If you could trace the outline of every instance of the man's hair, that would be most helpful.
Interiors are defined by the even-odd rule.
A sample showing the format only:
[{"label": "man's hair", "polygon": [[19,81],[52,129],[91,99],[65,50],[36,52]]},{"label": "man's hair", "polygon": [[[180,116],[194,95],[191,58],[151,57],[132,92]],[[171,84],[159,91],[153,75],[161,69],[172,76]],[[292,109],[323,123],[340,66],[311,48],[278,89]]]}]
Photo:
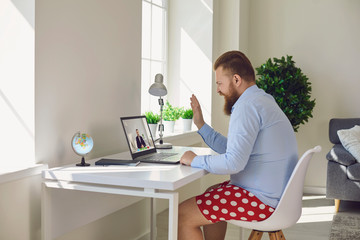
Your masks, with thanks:
[{"label": "man's hair", "polygon": [[255,81],[255,73],[251,63],[249,59],[242,52],[238,51],[228,51],[223,54],[218,58],[214,64],[214,69],[215,71],[218,67],[222,67],[224,71],[225,70],[229,71],[230,75],[237,74],[246,81],[249,82]]}]

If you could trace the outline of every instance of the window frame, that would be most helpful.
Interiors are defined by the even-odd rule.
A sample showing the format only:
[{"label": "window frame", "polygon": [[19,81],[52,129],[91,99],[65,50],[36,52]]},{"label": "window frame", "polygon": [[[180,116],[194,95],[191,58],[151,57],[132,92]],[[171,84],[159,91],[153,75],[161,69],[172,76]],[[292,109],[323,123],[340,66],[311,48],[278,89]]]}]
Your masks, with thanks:
[{"label": "window frame", "polygon": [[[142,0],[142,8],[144,7],[144,3],[150,4],[150,40],[145,40],[142,34],[142,47],[143,47],[145,41],[149,41],[150,49],[150,57],[144,57],[144,53],[142,49],[141,62],[142,73],[141,74],[141,113],[143,114],[147,111],[151,111],[158,114],[159,110],[158,99],[148,93],[148,89],[153,82],[154,82],[154,78],[157,73],[163,74],[164,78],[164,83],[167,88],[167,80],[168,52],[168,0],[160,0],[162,3],[162,5],[157,4],[158,0]],[[158,59],[154,58],[152,44],[153,36],[152,38],[153,31],[152,27],[153,15],[153,7],[161,8],[164,12],[162,19],[162,34],[163,32],[162,40],[164,44],[162,46],[162,59]],[[160,70],[154,72],[154,64],[161,64]],[[145,61],[147,62],[149,67],[146,76],[144,73]],[[142,33],[144,33],[144,29],[142,29]],[[144,18],[144,12],[142,16]]]}]

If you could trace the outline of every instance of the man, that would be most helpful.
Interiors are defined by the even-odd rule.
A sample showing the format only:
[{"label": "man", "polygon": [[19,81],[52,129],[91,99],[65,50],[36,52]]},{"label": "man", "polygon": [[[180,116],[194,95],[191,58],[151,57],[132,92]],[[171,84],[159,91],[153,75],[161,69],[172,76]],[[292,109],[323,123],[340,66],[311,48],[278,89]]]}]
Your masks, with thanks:
[{"label": "man", "polygon": [[[192,95],[191,104],[194,114],[194,122],[198,129],[200,134],[209,147],[210,147],[220,155],[198,156],[190,151],[184,153],[180,160],[182,164],[205,169],[211,173],[230,175],[230,181],[212,186],[204,194],[188,199],[179,205],[179,239],[203,239],[203,234],[206,239],[224,239],[226,231],[226,221],[233,219],[247,221],[261,221],[267,219],[275,209],[288,180],[297,162],[298,157],[296,139],[290,122],[271,96],[256,86],[254,70],[248,58],[242,53],[238,51],[231,51],[223,54],[216,61],[214,66],[217,88],[217,92],[225,98],[224,113],[230,116],[230,120],[227,138],[216,132],[208,125],[204,121],[200,105],[196,97]],[[199,228],[203,226],[204,234]]]},{"label": "man", "polygon": [[138,149],[143,148],[146,146],[146,145],[142,137],[140,136],[139,131],[140,130],[136,129],[136,135],[137,133],[136,140],[136,141]]}]

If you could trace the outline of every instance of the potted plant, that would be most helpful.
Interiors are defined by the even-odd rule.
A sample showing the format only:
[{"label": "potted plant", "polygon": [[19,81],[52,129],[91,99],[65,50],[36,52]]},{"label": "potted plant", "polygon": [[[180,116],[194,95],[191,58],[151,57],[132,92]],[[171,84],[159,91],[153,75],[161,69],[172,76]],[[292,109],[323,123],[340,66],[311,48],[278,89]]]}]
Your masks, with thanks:
[{"label": "potted plant", "polygon": [[190,131],[192,126],[193,112],[193,111],[190,107],[190,109],[183,110],[181,113],[181,117],[183,120],[183,130],[186,131]]},{"label": "potted plant", "polygon": [[160,116],[159,115],[152,112],[153,111],[147,111],[149,112],[145,112],[146,119],[150,129],[151,133],[153,137],[154,139],[156,135],[156,133],[157,125],[160,120]]},{"label": "potted plant", "polygon": [[284,56],[280,59],[276,58],[266,60],[268,61],[256,69],[257,73],[259,77],[256,82],[257,86],[272,95],[291,123],[295,132],[297,132],[300,124],[304,124],[308,119],[312,117],[312,111],[315,105],[315,99],[311,101],[311,84],[308,80],[308,77],[302,73],[301,69],[295,66],[295,62],[292,60],[292,56]]},{"label": "potted plant", "polygon": [[180,118],[181,110],[180,108],[172,106],[169,101],[166,101],[166,103],[164,107],[163,114],[164,126],[164,130],[168,132],[174,132],[174,129],[175,121],[179,119]]}]

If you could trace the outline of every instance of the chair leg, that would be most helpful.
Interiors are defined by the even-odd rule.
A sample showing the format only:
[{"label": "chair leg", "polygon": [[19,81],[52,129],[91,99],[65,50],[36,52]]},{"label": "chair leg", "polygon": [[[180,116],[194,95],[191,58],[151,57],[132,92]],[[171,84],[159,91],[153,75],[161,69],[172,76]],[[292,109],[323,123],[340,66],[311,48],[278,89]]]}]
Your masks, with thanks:
[{"label": "chair leg", "polygon": [[282,231],[283,230],[279,230],[279,231],[272,232],[268,232],[269,236],[269,239],[272,240],[286,240],[284,235]]},{"label": "chair leg", "polygon": [[335,212],[336,214],[339,210],[340,203],[340,199],[335,199]]},{"label": "chair leg", "polygon": [[248,239],[249,240],[261,240],[263,233],[263,232],[255,230],[252,230],[252,231]]}]

